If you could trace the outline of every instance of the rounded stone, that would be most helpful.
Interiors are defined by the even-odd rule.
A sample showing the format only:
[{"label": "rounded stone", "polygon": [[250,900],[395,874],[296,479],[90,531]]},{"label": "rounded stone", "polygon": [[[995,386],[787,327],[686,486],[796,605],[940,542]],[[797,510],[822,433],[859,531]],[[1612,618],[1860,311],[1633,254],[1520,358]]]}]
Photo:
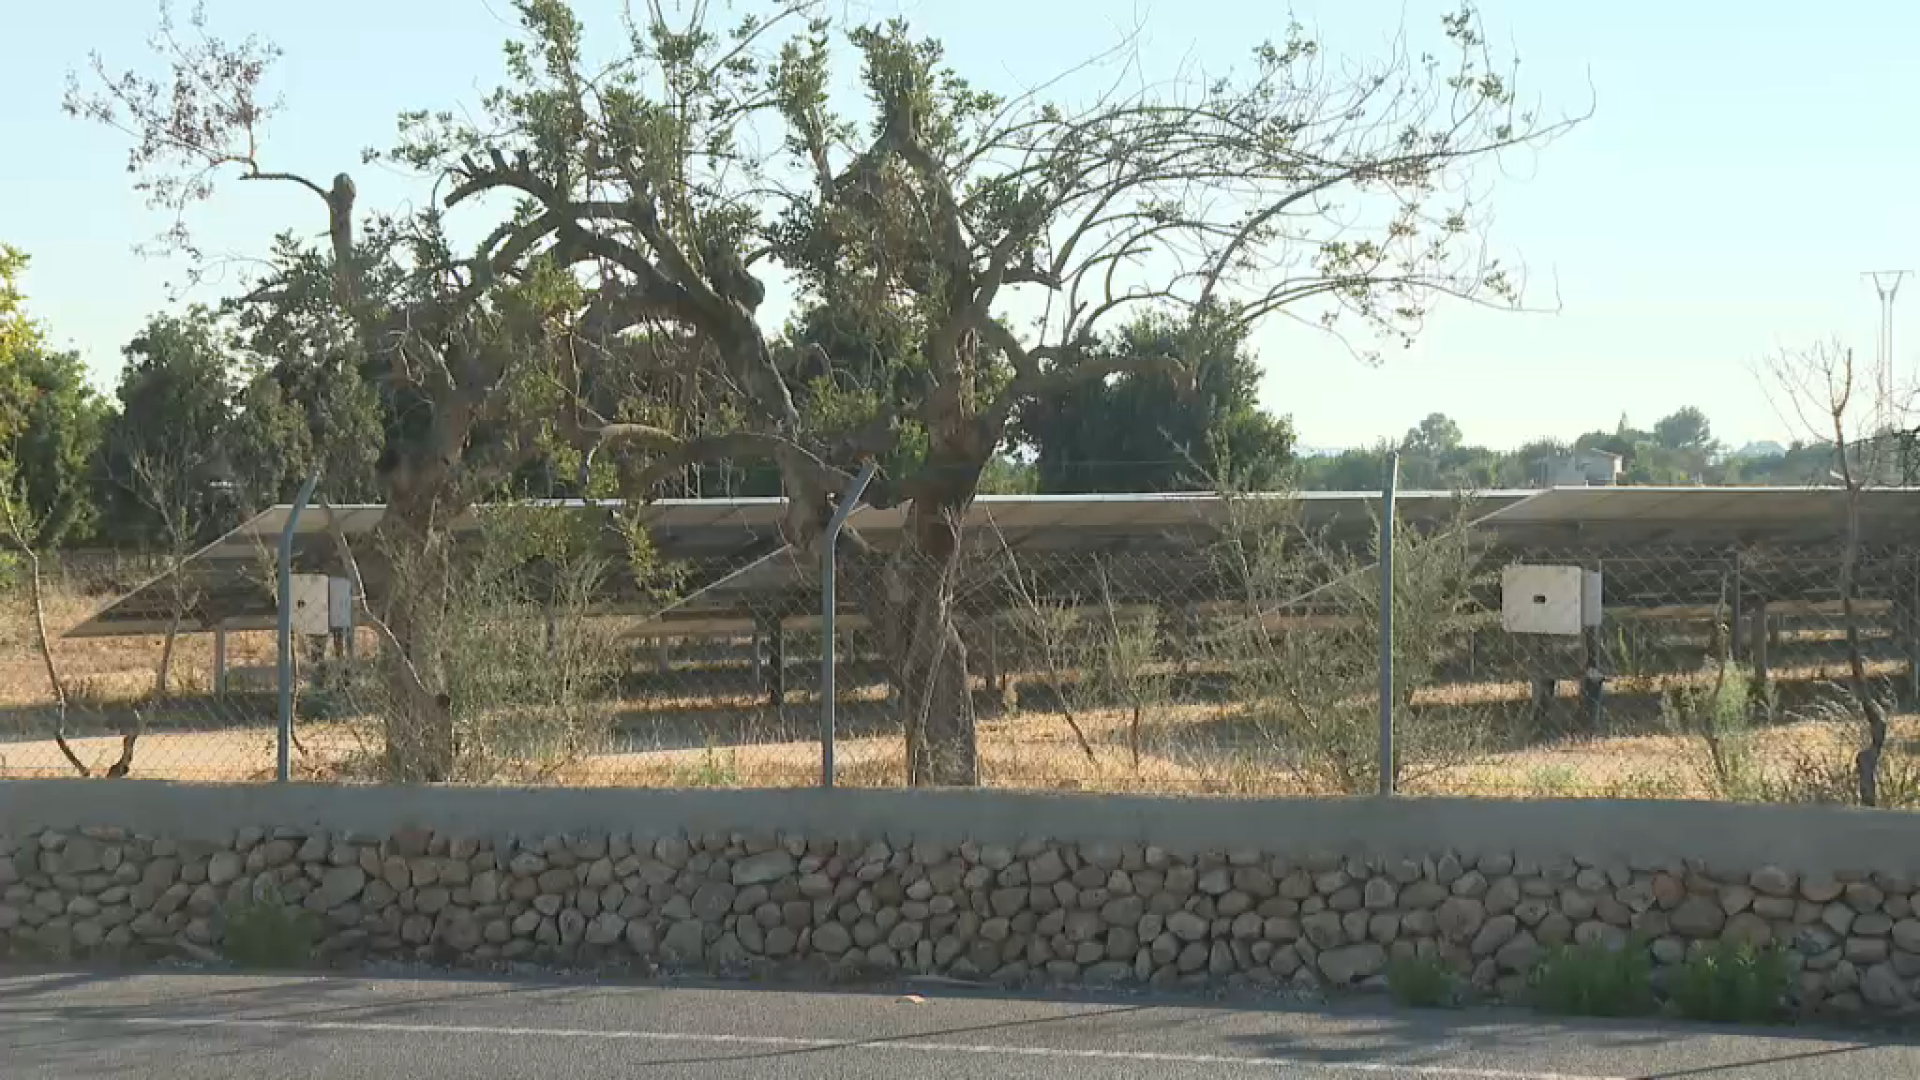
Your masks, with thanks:
[{"label": "rounded stone", "polygon": [[1803,874],[1799,886],[1799,894],[1801,898],[1811,903],[1824,905],[1837,899],[1844,890],[1844,885],[1831,874],[1824,872]]},{"label": "rounded stone", "polygon": [[1485,908],[1479,899],[1463,896],[1452,896],[1442,903],[1435,914],[1436,928],[1441,935],[1449,940],[1464,943],[1472,940],[1485,920]]},{"label": "rounded stone", "polygon": [[1166,929],[1182,941],[1191,942],[1200,942],[1208,936],[1209,928],[1207,921],[1190,912],[1182,910],[1170,913],[1165,920]]},{"label": "rounded stone", "polygon": [[1487,919],[1472,939],[1470,951],[1475,957],[1485,957],[1495,953],[1518,933],[1519,925],[1517,918],[1509,913]]},{"label": "rounded stone", "polygon": [[1386,950],[1379,943],[1366,942],[1320,952],[1316,959],[1316,964],[1322,975],[1334,986],[1347,986],[1385,970],[1387,961]]},{"label": "rounded stone", "polygon": [[1790,897],[1794,895],[1796,883],[1793,874],[1777,866],[1768,865],[1755,870],[1750,876],[1748,884],[1757,893],[1772,897]]},{"label": "rounded stone", "polygon": [[238,853],[230,851],[220,851],[213,854],[207,865],[207,883],[217,886],[228,884],[239,877],[243,869],[242,857]]},{"label": "rounded stone", "polygon": [[849,930],[840,923],[831,922],[820,925],[813,930],[811,937],[812,947],[816,950],[831,956],[839,956],[852,947],[853,939]]},{"label": "rounded stone", "polygon": [[1671,924],[1674,930],[1683,935],[1694,938],[1706,938],[1718,936],[1726,922],[1726,913],[1716,898],[1699,895],[1690,895],[1672,911]]},{"label": "rounded stone", "polygon": [[1743,911],[1730,918],[1720,934],[1722,940],[1759,949],[1764,948],[1771,944],[1773,937],[1772,927],[1763,917],[1751,911]]}]

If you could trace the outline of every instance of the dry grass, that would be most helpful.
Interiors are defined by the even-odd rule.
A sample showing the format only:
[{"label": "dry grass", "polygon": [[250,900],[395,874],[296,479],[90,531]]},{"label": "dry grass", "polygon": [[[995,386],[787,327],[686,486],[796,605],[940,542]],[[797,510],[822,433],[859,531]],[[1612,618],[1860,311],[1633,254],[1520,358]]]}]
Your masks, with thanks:
[{"label": "dry grass", "polygon": [[[62,635],[101,608],[111,597],[59,589],[48,589],[46,616],[56,662],[73,696],[84,702],[111,703],[144,700],[153,690],[164,643],[163,635],[116,638],[65,639]],[[46,705],[51,699],[51,688],[31,637],[24,596],[0,592],[0,668],[0,710],[29,709]],[[207,634],[185,634],[177,637],[169,690],[180,696],[203,694],[210,690],[213,664],[213,637]],[[239,632],[227,635],[229,668],[273,665],[276,645],[270,632]]]},{"label": "dry grass", "polygon": [[[1129,744],[1131,713],[1101,705],[1074,709],[1093,751],[1089,757],[1058,712],[1035,706],[1069,688],[1025,672],[1026,709],[981,716],[978,739],[983,784],[1005,788],[1272,795],[1315,795],[1287,768],[1281,754],[1240,721],[1248,703],[1156,703],[1147,710],[1137,761]],[[710,670],[669,672],[673,689],[606,704],[627,734],[623,747],[500,781],[606,786],[788,786],[816,784],[819,772],[815,694],[796,685],[782,716],[747,689],[743,668],[730,676]],[[1404,784],[1409,792],[1507,797],[1571,796],[1712,797],[1695,745],[1671,736],[1627,733],[1580,739],[1544,739],[1534,746],[1476,755],[1470,763],[1436,765]],[[212,637],[194,634],[178,639],[172,677],[173,705],[141,740],[133,772],[138,776],[208,782],[257,782],[273,776],[274,736],[266,717],[225,714],[210,698]],[[110,723],[89,721],[152,694],[161,637],[55,641],[56,656],[79,708],[71,723],[73,749],[87,762],[104,764],[119,755],[120,742]],[[0,776],[71,775],[44,721],[50,692],[20,611],[6,611],[0,628],[0,741]],[[888,786],[902,782],[904,750],[879,684],[850,678],[843,690],[838,780],[846,786]],[[1780,777],[1809,761],[1844,763],[1853,752],[1853,727],[1808,721],[1764,728],[1753,735],[1764,774]],[[300,723],[294,769],[309,780],[341,780],[364,774],[369,723]],[[1532,688],[1522,681],[1484,680],[1427,689],[1414,697],[1416,710],[1468,710],[1492,724],[1502,708],[1528,701]],[[52,590],[48,629],[56,636],[94,611],[108,598],[83,591]],[[1689,677],[1666,675],[1617,680],[1617,689],[1639,690],[1646,701],[1610,696],[1609,717],[1648,713],[1653,691]],[[271,633],[229,634],[228,662],[231,667],[271,666],[274,651]],[[1776,668],[1775,683],[1816,686],[1838,677],[1835,669],[1817,665]],[[1920,738],[1920,719],[1896,718],[1895,745]],[[1193,675],[1195,665],[1155,664],[1158,675]],[[1873,674],[1892,677],[1901,665],[1877,660]],[[1569,679],[1558,687],[1563,699],[1579,692]]]},{"label": "dry grass", "polygon": [[[981,722],[979,734],[982,784],[997,788],[1127,792],[1182,792],[1274,797],[1315,795],[1275,758],[1246,746],[1208,745],[1198,727],[1206,712],[1194,708],[1186,718],[1157,721],[1136,765],[1124,742],[1125,714],[1114,709],[1080,716],[1095,751],[1089,760],[1054,714],[1022,713]],[[1445,767],[1403,786],[1411,794],[1497,797],[1629,797],[1708,798],[1714,795],[1695,747],[1678,737],[1645,735],[1570,741],[1479,757],[1471,763]],[[743,740],[737,735],[701,745],[595,754],[541,775],[501,776],[502,782],[543,782],[579,786],[804,787],[818,782],[821,748],[813,739]],[[135,775],[202,782],[256,782],[272,777],[274,734],[263,729],[150,733],[142,742]],[[1815,760],[1843,766],[1853,749],[1851,726],[1804,722],[1768,729],[1759,736],[1769,774],[1784,780],[1796,763]],[[354,725],[342,723],[300,725],[294,769],[299,777],[329,782],[353,775],[352,763],[369,752]],[[854,788],[901,784],[905,770],[902,740],[894,733],[842,737],[837,744],[839,783]],[[0,775],[66,775],[70,772],[52,741],[16,742],[0,748]],[[118,751],[117,738],[72,739],[77,752],[88,761],[110,761]],[[1894,721],[1895,740],[1920,739],[1920,717],[1908,715]]]}]

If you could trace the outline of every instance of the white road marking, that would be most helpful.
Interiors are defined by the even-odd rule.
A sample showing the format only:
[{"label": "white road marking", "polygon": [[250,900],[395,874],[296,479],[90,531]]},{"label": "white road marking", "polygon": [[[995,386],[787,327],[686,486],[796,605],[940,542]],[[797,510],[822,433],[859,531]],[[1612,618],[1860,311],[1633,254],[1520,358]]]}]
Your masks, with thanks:
[{"label": "white road marking", "polygon": [[781,1050],[833,1050],[957,1054],[1054,1059],[1081,1059],[1166,1064],[1195,1064],[1376,1074],[1392,1074],[1441,1080],[1628,1080],[1621,1077],[1380,1062],[1325,1062],[1303,1057],[1266,1057],[1040,1047],[941,1042],[908,1035],[895,1039],[860,1040],[621,1030],[240,1018],[124,1017],[119,1022],[140,1026],[168,1028],[226,1028],[411,1035],[471,1035],[651,1042],[757,1047]]}]

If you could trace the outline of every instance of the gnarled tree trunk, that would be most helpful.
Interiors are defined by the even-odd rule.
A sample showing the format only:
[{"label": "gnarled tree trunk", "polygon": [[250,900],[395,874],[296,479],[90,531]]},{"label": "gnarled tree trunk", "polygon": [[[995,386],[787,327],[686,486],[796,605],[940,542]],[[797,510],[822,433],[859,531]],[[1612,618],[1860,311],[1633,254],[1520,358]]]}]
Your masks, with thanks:
[{"label": "gnarled tree trunk", "polygon": [[896,705],[904,728],[907,780],[911,786],[972,786],[979,782],[975,712],[968,667],[968,654],[954,611],[963,553],[962,528],[984,457],[970,446],[936,445],[923,474],[946,481],[921,484],[910,505],[900,547],[886,558],[875,621],[886,635]]},{"label": "gnarled tree trunk", "polygon": [[401,782],[445,782],[453,777],[458,749],[449,694],[428,683],[437,664],[441,615],[436,608],[452,586],[445,542],[434,535],[440,485],[416,471],[401,469],[389,476],[389,501],[379,529],[389,569],[388,609],[384,617],[386,639],[380,671],[386,688],[383,722],[388,777]]},{"label": "gnarled tree trunk", "polygon": [[978,782],[975,718],[967,668],[967,652],[952,613],[960,552],[951,541],[952,528],[913,521],[924,513],[917,504],[910,516],[910,540],[889,558],[884,573],[884,612],[879,624],[886,628],[891,654],[895,698],[904,729],[908,784],[915,786],[970,786]]}]

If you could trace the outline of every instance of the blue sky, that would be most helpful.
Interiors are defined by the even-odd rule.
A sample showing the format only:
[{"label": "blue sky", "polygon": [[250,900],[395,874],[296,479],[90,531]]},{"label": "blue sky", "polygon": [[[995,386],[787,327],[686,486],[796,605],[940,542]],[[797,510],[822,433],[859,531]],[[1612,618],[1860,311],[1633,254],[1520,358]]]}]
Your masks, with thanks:
[{"label": "blue sky", "polygon": [[[1920,149],[1907,122],[1920,104],[1920,73],[1910,43],[1920,39],[1920,5],[1834,0],[1821,4],[1690,2],[1581,4],[1486,0],[1482,7],[1494,39],[1519,51],[1523,84],[1552,110],[1596,109],[1591,121],[1539,154],[1511,164],[1495,193],[1492,239],[1527,265],[1535,304],[1559,303],[1551,315],[1443,309],[1417,344],[1370,368],[1314,333],[1276,323],[1258,335],[1265,405],[1292,415],[1304,443],[1343,446],[1397,433],[1435,409],[1455,416],[1470,438],[1505,447],[1533,437],[1611,426],[1623,412],[1642,426],[1684,404],[1702,407],[1730,442],[1795,435],[1764,394],[1756,367],[1772,350],[1837,336],[1871,353],[1877,305],[1863,269],[1920,267]],[[130,246],[164,224],[130,188],[119,138],[60,114],[65,73],[95,48],[121,63],[140,59],[153,12],[145,0],[0,0],[0,147],[0,238],[31,253],[30,302],[58,340],[82,350],[103,386],[118,372],[120,346],[166,298],[180,266],[135,255]],[[272,82],[286,106],[267,142],[273,166],[325,176],[351,168],[365,207],[390,207],[422,195],[411,178],[356,164],[361,147],[387,144],[397,110],[473,103],[499,79],[499,46],[513,19],[505,0],[347,0],[310,4],[209,0],[211,21],[229,36],[257,30],[286,49]],[[899,14],[946,43],[953,64],[985,87],[1011,90],[1050,77],[1139,25],[1148,66],[1194,61],[1214,70],[1238,62],[1252,42],[1284,32],[1288,8],[1249,0],[1053,0],[831,0],[833,15],[856,20]],[[194,217],[204,247],[255,256],[278,228],[319,221],[311,196],[284,185],[232,185]],[[1290,9],[1335,52],[1374,52],[1399,25],[1428,28],[1447,4],[1301,1]],[[1920,345],[1920,282],[1910,281],[1900,304],[1904,340]],[[618,0],[577,0],[590,29],[611,30]],[[1898,345],[1897,370],[1911,380],[1920,349]]]}]

